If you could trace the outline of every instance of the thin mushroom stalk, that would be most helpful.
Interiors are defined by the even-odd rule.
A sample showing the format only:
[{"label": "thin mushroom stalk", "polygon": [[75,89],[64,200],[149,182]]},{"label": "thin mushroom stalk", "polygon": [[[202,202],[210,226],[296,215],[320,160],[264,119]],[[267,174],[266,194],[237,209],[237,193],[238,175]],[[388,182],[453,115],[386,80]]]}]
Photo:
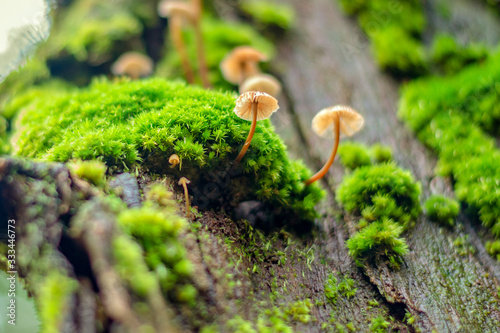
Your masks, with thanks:
[{"label": "thin mushroom stalk", "polygon": [[236,158],[234,162],[239,163],[245,154],[248,149],[250,145],[255,132],[256,127],[257,123],[257,111],[258,103],[253,103],[252,106],[252,111],[253,115],[252,118],[252,122],[250,130],[246,140],[240,152]]},{"label": "thin mushroom stalk", "polygon": [[194,27],[196,40],[197,51],[198,55],[199,69],[200,76],[202,83],[205,88],[210,88],[211,86],[208,77],[208,69],[205,57],[204,48],[203,38],[201,24],[202,0],[194,0],[194,6],[196,6],[197,18],[194,23]]},{"label": "thin mushroom stalk", "polygon": [[341,133],[347,136],[351,136],[362,128],[364,121],[363,117],[350,107],[339,105],[323,109],[313,118],[312,125],[313,131],[317,134],[324,137],[329,137],[333,131],[335,142],[330,157],[324,166],[313,176],[304,182],[306,186],[311,184],[325,176],[327,172],[333,163],[337,152]]},{"label": "thin mushroom stalk", "polygon": [[183,186],[184,192],[185,197],[186,209],[187,218],[190,219],[191,217],[190,211],[190,207],[189,196],[187,186],[190,182],[186,177],[181,177],[178,183],[178,184]]},{"label": "thin mushroom stalk", "polygon": [[328,160],[325,164],[316,174],[311,177],[306,181],[305,180],[305,185],[309,185],[320,179],[324,177],[333,163],[336,156],[340,138],[340,118],[338,114],[337,113],[334,117],[334,125],[335,129],[334,136],[335,140],[332,152]]},{"label": "thin mushroom stalk", "polygon": [[182,18],[178,16],[174,16],[170,18],[171,22],[171,34],[174,45],[178,52],[181,58],[181,62],[186,79],[189,84],[194,84],[194,73],[192,69],[188,59],[188,55],[184,41],[182,37],[182,28],[181,30],[182,22]]},{"label": "thin mushroom stalk", "polygon": [[253,91],[249,91],[241,94],[236,101],[236,105],[234,111],[237,116],[245,120],[252,121],[250,130],[246,140],[240,152],[236,158],[235,163],[239,163],[247,151],[249,147],[255,132],[257,121],[269,118],[279,108],[277,100],[270,95],[263,92]]}]

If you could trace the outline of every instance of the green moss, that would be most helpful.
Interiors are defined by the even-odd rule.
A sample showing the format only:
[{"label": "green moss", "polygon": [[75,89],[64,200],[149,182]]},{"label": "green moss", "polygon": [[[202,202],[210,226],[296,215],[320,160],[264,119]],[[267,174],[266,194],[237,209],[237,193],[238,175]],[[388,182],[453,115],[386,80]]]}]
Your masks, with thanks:
[{"label": "green moss", "polygon": [[370,155],[368,148],[364,145],[359,143],[351,142],[342,142],[338,148],[338,154],[340,158],[341,163],[348,169],[353,170],[359,167],[369,165],[371,164],[371,160]]},{"label": "green moss", "polygon": [[410,312],[406,312],[404,317],[404,321],[405,320],[407,324],[412,325],[416,322],[416,320],[415,316],[413,316]]},{"label": "green moss", "polygon": [[89,61],[98,61],[104,57],[114,53],[113,49],[120,49],[118,43],[133,38],[138,38],[142,32],[143,26],[139,18],[135,16],[132,10],[132,1],[124,0],[119,6],[112,2],[105,2],[81,0],[77,0],[63,12],[55,23],[53,29],[53,33],[45,47],[49,49],[48,54],[55,54],[63,50],[72,55],[80,62]]},{"label": "green moss", "polygon": [[373,163],[384,163],[392,161],[392,150],[389,146],[385,146],[377,143],[372,146],[370,151]]},{"label": "green moss", "polygon": [[[34,100],[25,110],[17,143],[17,154],[51,161],[85,160],[96,159],[104,161],[111,171],[121,168],[130,168],[141,160],[141,165],[160,173],[177,172],[177,176],[185,176],[192,181],[191,186],[214,178],[220,170],[227,170],[241,147],[249,130],[250,122],[239,119],[233,112],[235,95],[218,93],[158,79],[150,79],[137,82],[96,80],[89,88],[65,94],[58,98],[51,96]],[[287,156],[285,145],[275,133],[269,120],[259,122],[251,145],[241,164],[242,171],[234,176],[228,188],[218,187],[222,195],[232,199],[247,200],[256,199],[294,211],[306,219],[312,219],[316,214],[314,207],[323,194],[317,186],[304,186],[303,181],[312,173],[300,162],[290,161]],[[169,155],[176,153],[183,161],[182,174],[167,167]]]},{"label": "green moss", "polygon": [[267,26],[276,26],[285,29],[291,28],[295,19],[295,13],[293,7],[288,4],[257,0],[244,0],[240,6],[243,11],[254,19],[258,23]]},{"label": "green moss", "polygon": [[54,333],[59,332],[63,329],[62,325],[73,294],[76,290],[78,286],[78,282],[59,272],[55,271],[51,271],[44,279],[40,286],[37,299],[38,301],[38,311],[41,324],[40,333]]},{"label": "green moss", "polygon": [[50,75],[49,71],[44,61],[39,60],[37,57],[34,57],[27,61],[25,65],[16,71],[11,73],[4,81],[0,83],[0,114],[8,120],[12,119],[15,114],[11,111],[5,110],[5,102],[14,96],[26,90],[26,88],[38,82],[48,79]]},{"label": "green moss", "polygon": [[467,202],[472,209],[476,211],[484,225],[490,228],[493,234],[500,235],[500,194],[497,189],[500,181],[500,151],[496,146],[495,140],[486,133],[499,136],[500,112],[500,55],[495,55],[481,65],[471,65],[458,74],[447,78],[436,78],[414,81],[404,89],[400,105],[399,114],[417,134],[420,140],[439,153],[438,172],[443,175],[453,175],[455,180],[455,191],[458,199]]},{"label": "green moss", "polygon": [[486,250],[491,256],[496,258],[499,262],[500,260],[500,240],[495,240],[497,241],[488,241],[486,244]]},{"label": "green moss", "polygon": [[231,332],[244,333],[272,333],[276,332],[283,333],[293,333],[293,329],[286,323],[285,315],[282,310],[278,308],[264,311],[252,320],[246,320],[239,316],[234,317],[227,322],[227,326]]},{"label": "green moss", "polygon": [[113,251],[112,251],[116,264],[115,268],[119,276],[130,285],[134,292],[141,297],[145,297],[155,291],[157,287],[157,280],[155,274],[149,271],[142,254],[143,251],[140,245],[133,241],[129,236],[124,235],[114,238],[112,246]]},{"label": "green moss", "polygon": [[[224,56],[237,46],[247,45],[255,48],[272,58],[275,52],[273,45],[267,40],[261,36],[249,25],[233,22],[224,22],[205,15],[202,21],[202,30],[204,41],[205,54],[207,65],[209,69],[209,81],[217,88],[227,90],[235,88],[230,83],[226,82],[222,76],[219,66]],[[163,77],[174,78],[184,78],[184,74],[182,70],[181,61],[179,55],[171,45],[170,37],[166,46],[168,51],[160,61],[157,66],[156,75]],[[196,70],[198,65],[194,29],[187,27],[183,30],[183,34],[191,64]]]},{"label": "green moss", "polygon": [[297,321],[306,324],[311,322],[312,318],[310,313],[313,307],[313,303],[308,299],[300,300],[295,302],[291,304],[286,308],[284,312],[288,319],[292,321]]},{"label": "green moss", "polygon": [[402,225],[406,226],[415,221],[421,211],[419,201],[420,191],[420,184],[416,182],[410,172],[400,169],[393,163],[371,166],[367,166],[356,169],[352,175],[346,177],[339,186],[337,192],[337,199],[344,207],[347,211],[362,214],[365,219],[369,221],[374,221],[385,217],[393,219]]},{"label": "green moss", "polygon": [[459,45],[452,36],[442,34],[435,37],[433,44],[431,53],[433,62],[438,66],[441,71],[447,75],[457,73],[464,67],[471,64],[484,61],[489,56],[489,52],[486,46],[479,44],[472,44],[467,46]]},{"label": "green moss", "polygon": [[107,169],[105,164],[103,162],[96,160],[90,161],[77,161],[69,164],[69,166],[77,176],[97,186],[104,184],[105,180],[105,174]]},{"label": "green moss", "polygon": [[382,315],[379,316],[374,318],[373,318],[370,323],[370,328],[371,332],[378,333],[385,333],[389,327],[390,326],[390,322],[386,321]]},{"label": "green moss", "polygon": [[354,288],[355,281],[347,276],[343,276],[339,281],[338,277],[333,274],[329,274],[324,286],[324,292],[326,297],[331,303],[335,305],[339,297],[342,296],[348,298],[348,299],[354,296],[358,288]]},{"label": "green moss", "polygon": [[447,226],[451,226],[455,225],[455,220],[460,210],[460,205],[456,200],[439,195],[432,195],[424,204],[427,215],[433,220]]},{"label": "green moss", "polygon": [[340,0],[342,7],[348,14],[357,16],[361,27],[372,41],[373,52],[378,63],[382,68],[398,75],[419,75],[427,71],[427,62],[422,44],[419,38],[426,25],[423,6],[419,0],[398,0],[394,1],[374,0]]},{"label": "green moss", "polygon": [[181,234],[186,232],[187,222],[177,214],[177,207],[171,193],[161,184],[155,184],[148,192],[143,207],[123,210],[117,217],[118,225],[126,234],[113,239],[113,253],[116,263],[116,270],[122,278],[139,297],[145,297],[161,290],[165,296],[174,302],[181,302],[194,306],[198,293],[197,289],[190,283],[194,267],[187,257],[187,252]]},{"label": "green moss", "polygon": [[470,244],[469,239],[469,235],[463,235],[459,237],[458,237],[454,240],[453,240],[452,244],[455,250],[459,255],[466,256],[470,254],[474,254],[475,252],[475,248]]},{"label": "green moss", "polygon": [[408,247],[405,240],[400,237],[404,229],[398,224],[388,219],[384,219],[380,221],[373,222],[353,235],[346,243],[349,253],[355,260],[358,266],[363,266],[364,261],[377,255],[386,255],[392,263],[396,263],[397,256],[402,256],[408,252]]},{"label": "green moss", "polygon": [[378,64],[381,68],[390,72],[396,75],[401,75],[418,76],[424,74],[427,70],[427,62],[424,48],[421,42],[406,32],[398,26],[391,26],[378,31],[372,36],[373,44],[373,53]]}]

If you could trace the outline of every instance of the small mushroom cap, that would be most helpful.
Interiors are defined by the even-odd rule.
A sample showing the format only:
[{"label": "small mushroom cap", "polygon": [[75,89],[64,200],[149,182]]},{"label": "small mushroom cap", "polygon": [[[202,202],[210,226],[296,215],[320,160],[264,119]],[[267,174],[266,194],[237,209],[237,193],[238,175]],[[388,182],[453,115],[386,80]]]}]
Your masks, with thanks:
[{"label": "small mushroom cap", "polygon": [[147,56],[140,53],[131,51],[123,54],[112,64],[111,70],[114,75],[127,75],[135,79],[141,77],[149,76],[153,70],[153,61]]},{"label": "small mushroom cap", "polygon": [[257,91],[264,92],[272,96],[276,97],[280,93],[281,89],[281,85],[279,81],[273,76],[268,74],[257,74],[245,80],[240,87],[240,94],[249,91]]},{"label": "small mushroom cap", "polygon": [[244,93],[240,95],[236,101],[236,105],[234,109],[236,115],[245,120],[252,121],[253,116],[252,111],[252,104],[257,102],[257,120],[261,120],[269,118],[273,113],[279,109],[278,102],[275,98],[270,95],[263,92],[254,91],[250,91]]},{"label": "small mushroom cap", "polygon": [[192,181],[189,180],[185,177],[181,177],[179,180],[178,184],[181,185],[188,184]]},{"label": "small mushroom cap", "polygon": [[163,0],[158,5],[158,13],[160,17],[170,18],[175,16],[184,18],[193,22],[197,20],[200,13],[193,7],[191,3],[181,1],[177,1]]},{"label": "small mushroom cap", "polygon": [[169,158],[169,163],[174,165],[174,166],[180,163],[180,159],[178,155],[176,154],[172,154]]},{"label": "small mushroom cap", "polygon": [[267,60],[267,56],[259,51],[249,46],[241,46],[234,49],[224,57],[220,65],[221,72],[227,81],[234,84],[239,84],[242,78],[243,72],[249,77],[258,74],[260,71],[258,67],[258,62]]},{"label": "small mushroom cap", "polygon": [[329,137],[334,130],[335,125],[334,120],[335,114],[338,114],[340,123],[340,133],[347,136],[351,136],[361,129],[364,123],[364,118],[353,109],[347,106],[339,105],[323,109],[312,119],[312,128],[315,133],[323,137]]}]

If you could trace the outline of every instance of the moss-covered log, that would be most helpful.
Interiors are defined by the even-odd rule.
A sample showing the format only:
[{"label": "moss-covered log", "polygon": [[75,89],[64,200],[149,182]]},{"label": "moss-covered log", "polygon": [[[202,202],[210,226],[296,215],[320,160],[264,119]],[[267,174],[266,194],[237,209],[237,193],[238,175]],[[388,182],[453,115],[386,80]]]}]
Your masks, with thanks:
[{"label": "moss-covered log", "polygon": [[[371,257],[359,268],[346,249],[346,240],[357,232],[359,216],[346,215],[333,196],[345,170],[337,165],[323,184],[331,195],[315,207],[318,213],[312,229],[300,230],[279,210],[290,200],[311,214],[314,202],[303,203],[308,193],[300,184],[310,171],[300,165],[301,176],[283,176],[282,170],[291,170],[282,144],[266,121],[257,135],[260,142],[273,141],[272,151],[284,164],[277,165],[266,150],[257,144],[243,174],[228,175],[231,158],[239,151],[228,146],[240,144],[244,136],[235,134],[236,129],[249,127],[231,115],[232,96],[188,88],[193,103],[185,107],[185,86],[157,79],[138,83],[101,81],[83,91],[58,87],[58,95],[25,111],[24,129],[15,151],[38,158],[65,162],[72,158],[96,158],[108,162],[107,180],[99,170],[70,171],[63,164],[7,158],[0,160],[0,215],[18,220],[18,271],[36,301],[44,332],[170,331],[203,332],[385,332],[496,332],[500,326],[500,264],[487,254],[484,243],[493,237],[467,214],[461,213],[453,226],[440,226],[423,215],[414,221],[415,226],[404,233],[409,251],[396,266],[383,255]],[[290,156],[302,158],[310,167],[320,167],[332,143],[315,137],[308,127],[315,112],[333,103],[351,104],[365,116],[368,126],[357,138],[369,145],[377,141],[392,147],[395,163],[409,170],[422,185],[424,199],[435,193],[453,196],[452,180],[435,176],[436,155],[422,145],[396,117],[399,83],[379,71],[370,53],[370,45],[354,21],[343,16],[334,0],[288,1],[299,15],[292,31],[275,43],[279,54],[272,67],[282,79],[286,94],[280,101],[281,111],[274,116],[273,123],[288,145]],[[177,108],[196,114],[199,107],[209,115],[222,112],[229,130],[208,129],[205,116],[186,122],[172,113]],[[266,193],[250,194],[245,186],[244,204],[237,195],[242,183],[272,192],[276,173],[285,180],[282,188],[297,191],[291,197],[287,191],[273,195],[272,205],[262,205]],[[185,217],[183,193],[177,181],[182,172],[203,179],[189,190],[196,207],[189,222]],[[182,169],[168,168],[168,156],[178,151],[185,162]],[[220,0],[226,16],[238,19],[233,1]],[[175,119],[181,124],[168,135],[161,128],[170,128],[166,119]],[[34,96],[47,94],[42,89],[11,107],[18,108]],[[210,206],[201,207],[207,193],[213,196]],[[97,151],[103,140],[110,146],[109,151]],[[36,113],[43,108],[52,110],[43,117]],[[223,196],[235,205],[220,204]],[[42,121],[58,128],[49,136],[43,134],[54,129]],[[253,179],[270,179],[261,185]],[[1,231],[7,230],[4,220],[0,222]],[[101,102],[108,107],[104,113],[100,108]],[[215,195],[230,188],[230,194]]]}]

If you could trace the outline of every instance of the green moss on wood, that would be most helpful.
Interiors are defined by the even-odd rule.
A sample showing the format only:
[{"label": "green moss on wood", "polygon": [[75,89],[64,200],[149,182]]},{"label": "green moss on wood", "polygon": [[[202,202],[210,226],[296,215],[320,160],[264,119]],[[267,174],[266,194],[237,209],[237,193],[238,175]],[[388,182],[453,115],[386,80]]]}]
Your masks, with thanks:
[{"label": "green moss on wood", "polygon": [[342,296],[348,298],[348,299],[352,297],[356,294],[357,288],[354,288],[355,282],[354,280],[346,276],[340,277],[330,273],[324,285],[324,292],[327,299],[334,305],[337,303],[338,298]]},{"label": "green moss on wood", "polygon": [[351,142],[342,142],[338,148],[338,154],[340,158],[340,162],[348,169],[353,170],[359,167],[369,165],[371,164],[371,160],[370,155],[368,148],[364,145],[359,143]]},{"label": "green moss on wood", "polygon": [[357,266],[363,266],[366,260],[381,255],[387,256],[391,265],[397,267],[398,265],[399,257],[404,255],[409,251],[405,239],[400,237],[403,231],[403,227],[389,219],[381,219],[383,220],[373,222],[350,237],[346,244],[350,255],[355,259]]},{"label": "green moss on wood", "polygon": [[493,257],[500,261],[500,240],[495,240],[497,241],[490,241],[486,243],[486,251]]},{"label": "green moss on wood", "polygon": [[[138,82],[97,80],[90,87],[72,92],[43,98],[38,95],[25,106],[18,135],[16,154],[51,161],[87,160],[96,159],[105,162],[112,172],[117,169],[129,168],[138,163],[161,174],[175,172],[190,179],[194,184],[211,179],[220,191],[222,196],[232,197],[234,201],[256,199],[296,211],[304,218],[311,219],[316,215],[314,207],[323,194],[316,186],[304,186],[303,180],[310,176],[310,172],[301,162],[289,161],[285,147],[268,120],[259,122],[250,148],[241,164],[242,171],[233,175],[233,180],[227,185],[218,185],[216,172],[229,169],[249,130],[250,122],[239,119],[233,112],[235,96],[230,94],[217,93],[159,79],[150,79]],[[183,162],[182,172],[168,168],[168,159],[175,152]],[[24,99],[22,95],[11,103],[16,105],[18,99]]]},{"label": "green moss on wood", "polygon": [[92,160],[90,161],[76,161],[69,164],[69,166],[77,176],[97,186],[99,186],[105,183],[105,174],[107,169],[105,164],[103,162],[96,160]]},{"label": "green moss on wood", "polygon": [[410,172],[400,169],[393,163],[367,166],[356,169],[353,173],[345,178],[337,190],[337,199],[344,207],[349,212],[360,214],[368,221],[372,221],[379,220],[385,217],[393,219],[402,225],[406,226],[415,221],[421,212],[421,208],[419,202],[420,190],[420,184],[416,182]]},{"label": "green moss on wood", "polygon": [[437,222],[446,226],[451,226],[455,225],[455,220],[460,210],[460,204],[456,200],[439,195],[433,195],[424,203],[426,213],[431,219]]},{"label": "green moss on wood", "polygon": [[417,134],[420,140],[439,153],[438,172],[443,175],[453,175],[455,182],[455,191],[458,199],[467,203],[478,213],[480,219],[495,235],[500,236],[500,194],[498,190],[500,181],[500,152],[494,140],[489,134],[498,135],[500,127],[500,98],[498,92],[500,88],[500,55],[494,55],[482,65],[472,65],[456,75],[448,78],[436,78],[420,80],[411,83],[404,90],[400,105],[399,114]]},{"label": "green moss on wood", "polygon": [[275,26],[284,29],[288,29],[292,27],[295,19],[295,10],[288,4],[269,1],[253,0],[244,0],[240,6],[241,9],[247,14],[251,16],[256,23],[271,27]]},{"label": "green moss on wood", "polygon": [[426,25],[423,4],[417,0],[399,0],[395,1],[373,0],[340,0],[342,7],[348,14],[357,16],[360,25],[372,41],[373,52],[378,63],[382,68],[398,75],[419,75],[425,73],[427,69],[427,62],[424,49],[419,37],[422,33]]},{"label": "green moss on wood", "polygon": [[38,305],[38,312],[41,324],[40,331],[42,333],[55,333],[60,332],[63,328],[63,322],[66,317],[68,309],[74,293],[78,286],[78,282],[58,271],[52,271],[41,281],[37,297]]},{"label": "green moss on wood", "polygon": [[435,37],[433,43],[431,52],[433,61],[444,74],[454,74],[460,71],[464,67],[468,65],[486,60],[489,55],[489,52],[486,46],[480,44],[462,45],[458,44],[456,40],[450,35],[441,34]]}]

